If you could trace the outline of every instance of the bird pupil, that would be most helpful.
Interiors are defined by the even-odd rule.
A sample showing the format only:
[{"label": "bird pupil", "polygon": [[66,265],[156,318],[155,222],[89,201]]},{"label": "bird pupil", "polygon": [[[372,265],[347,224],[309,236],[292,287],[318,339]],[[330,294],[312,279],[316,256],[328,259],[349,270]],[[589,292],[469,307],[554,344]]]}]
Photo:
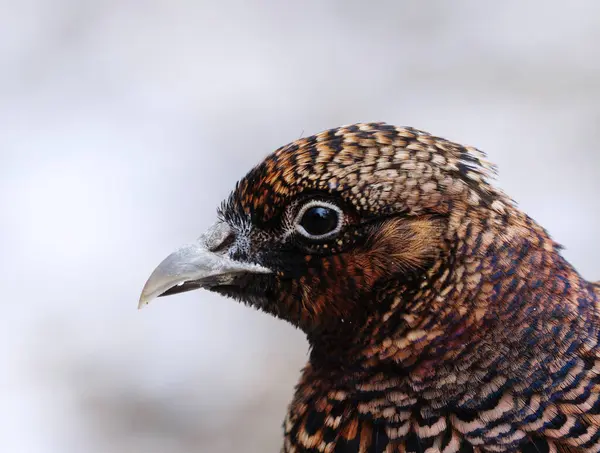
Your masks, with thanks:
[{"label": "bird pupil", "polygon": [[335,230],[338,224],[338,213],[333,209],[320,206],[316,206],[307,210],[302,217],[301,225],[306,231],[308,233],[315,236],[323,235]]}]

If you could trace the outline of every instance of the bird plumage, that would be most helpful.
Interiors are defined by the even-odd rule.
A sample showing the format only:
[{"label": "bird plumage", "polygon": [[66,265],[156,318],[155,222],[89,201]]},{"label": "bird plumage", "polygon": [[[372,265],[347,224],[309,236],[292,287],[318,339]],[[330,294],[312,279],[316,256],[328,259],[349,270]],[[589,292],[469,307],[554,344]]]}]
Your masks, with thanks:
[{"label": "bird plumage", "polygon": [[[600,314],[600,284],[586,281],[560,254],[560,246],[491,182],[496,170],[482,152],[414,129],[370,122],[342,127],[295,141],[275,151],[241,180],[219,211],[220,221],[233,231],[219,251],[235,261],[259,264],[273,273],[236,277],[233,285],[211,285],[209,289],[233,297],[286,320],[306,331],[312,350],[284,423],[284,452],[528,452],[600,452]],[[316,240],[298,226],[308,202],[321,207],[314,216],[339,216],[337,232]]]}]

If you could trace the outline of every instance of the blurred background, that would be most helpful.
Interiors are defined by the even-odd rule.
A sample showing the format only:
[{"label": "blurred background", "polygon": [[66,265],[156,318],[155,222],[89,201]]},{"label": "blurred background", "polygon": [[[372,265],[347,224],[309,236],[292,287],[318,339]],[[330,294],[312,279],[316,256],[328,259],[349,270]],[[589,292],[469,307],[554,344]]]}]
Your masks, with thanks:
[{"label": "blurred background", "polygon": [[284,323],[206,292],[194,292],[158,301],[138,313],[137,298],[150,271],[174,248],[196,237],[213,222],[217,206],[241,176],[270,151],[290,141],[340,124],[378,120],[417,127],[485,150],[500,167],[500,185],[567,247],[565,255],[587,278],[600,280],[600,5],[597,1],[413,2],[305,1],[301,2],[164,0],[0,0],[0,301],[0,451],[21,453],[274,452],[281,446],[281,422],[308,351],[303,335]]}]

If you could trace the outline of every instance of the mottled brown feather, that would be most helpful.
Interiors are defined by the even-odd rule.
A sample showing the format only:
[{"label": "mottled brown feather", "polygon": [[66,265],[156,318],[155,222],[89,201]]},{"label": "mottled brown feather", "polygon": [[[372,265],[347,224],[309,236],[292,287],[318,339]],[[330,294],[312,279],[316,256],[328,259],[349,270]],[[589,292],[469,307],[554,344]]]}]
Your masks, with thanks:
[{"label": "mottled brown feather", "polygon": [[[247,222],[252,255],[283,263],[274,281],[273,299],[259,307],[294,324],[307,332],[312,355],[303,372],[284,424],[284,452],[537,452],[600,452],[600,283],[588,283],[560,254],[560,248],[542,227],[516,207],[515,203],[491,182],[496,170],[481,151],[416,130],[377,123],[366,123],[341,127],[303,138],[278,149],[242,179],[222,210],[224,219],[234,225]],[[304,200],[313,197],[328,198],[343,208],[347,219],[339,238],[329,243],[306,246],[301,253],[276,242],[278,227]],[[293,265],[280,257],[300,255]]]}]

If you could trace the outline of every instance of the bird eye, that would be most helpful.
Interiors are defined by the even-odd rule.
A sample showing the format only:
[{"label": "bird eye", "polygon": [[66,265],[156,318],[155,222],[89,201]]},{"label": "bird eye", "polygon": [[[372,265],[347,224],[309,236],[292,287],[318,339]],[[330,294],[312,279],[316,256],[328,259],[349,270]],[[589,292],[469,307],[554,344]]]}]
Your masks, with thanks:
[{"label": "bird eye", "polygon": [[341,230],[343,215],[342,211],[336,206],[332,204],[324,202],[311,202],[304,206],[300,211],[297,217],[296,225],[296,229],[304,236],[311,239],[323,239],[334,235]]}]

